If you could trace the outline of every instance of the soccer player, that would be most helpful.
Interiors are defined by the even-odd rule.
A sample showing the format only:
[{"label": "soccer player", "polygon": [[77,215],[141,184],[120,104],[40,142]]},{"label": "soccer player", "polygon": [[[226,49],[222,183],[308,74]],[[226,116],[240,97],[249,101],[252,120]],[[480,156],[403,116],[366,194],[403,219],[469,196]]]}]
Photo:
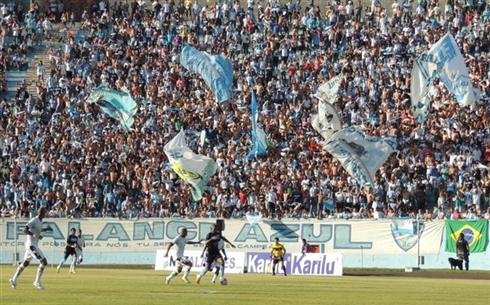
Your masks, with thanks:
[{"label": "soccer player", "polygon": [[272,250],[271,251],[271,258],[273,263],[272,270],[272,275],[275,275],[276,266],[278,262],[281,262],[283,272],[286,277],[287,273],[286,275],[286,269],[284,263],[284,257],[286,253],[286,250],[284,246],[280,243],[279,242],[279,238],[275,237],[275,241],[271,246]]},{"label": "soccer player", "polygon": [[227,238],[223,236],[221,232],[216,225],[213,225],[211,232],[207,234],[205,244],[205,249],[202,251],[206,250],[206,262],[204,267],[202,271],[197,275],[196,279],[196,283],[199,284],[201,279],[207,272],[212,270],[214,262],[218,264],[221,272],[220,282],[224,280],[224,263],[223,258],[220,252],[219,246],[219,242],[221,239],[229,244],[234,248],[236,247]]},{"label": "soccer player", "polygon": [[40,248],[39,250],[38,246],[38,242],[42,237],[42,232],[51,231],[53,230],[49,227],[43,228],[43,223],[42,221],[45,216],[46,212],[45,206],[38,209],[38,215],[30,220],[27,224],[24,231],[27,236],[25,246],[26,246],[26,250],[23,261],[18,267],[12,278],[8,280],[10,281],[11,287],[15,289],[17,285],[17,280],[20,275],[23,271],[30,263],[33,257],[39,260],[40,262],[33,285],[38,289],[44,289],[41,280],[42,275],[44,270],[48,263]]},{"label": "soccer player", "polygon": [[71,264],[70,268],[70,272],[72,273],[76,273],[75,270],[75,266],[81,264],[83,260],[83,249],[85,246],[85,242],[82,236],[82,231],[81,229],[77,229],[77,233],[76,234],[78,238],[77,243],[75,250],[76,255]]},{"label": "soccer player", "polygon": [[224,276],[224,270],[225,266],[224,265],[227,258],[226,252],[224,246],[224,241],[221,239],[218,244],[218,247],[222,254],[223,260],[222,264],[223,263],[222,267],[216,260],[214,263],[214,271],[213,276],[211,281],[213,285],[214,283],[215,285],[216,279],[220,273],[221,270],[221,274],[222,273],[220,277],[221,281],[223,280]]},{"label": "soccer player", "polygon": [[[57,272],[59,272],[63,265],[66,261],[69,256],[73,256],[75,261],[76,259],[76,249],[78,241],[78,238],[76,234],[76,230],[75,228],[71,228],[68,236],[66,242],[65,250],[63,259],[62,259],[57,267]],[[75,271],[70,268],[70,273],[75,273],[73,272]]]},{"label": "soccer player", "polygon": [[186,239],[187,233],[187,228],[181,228],[178,236],[171,241],[167,247],[167,250],[164,257],[168,257],[168,253],[170,249],[173,245],[177,245],[176,258],[176,268],[171,274],[166,277],[165,281],[166,285],[170,283],[171,279],[178,275],[184,269],[184,273],[182,279],[184,282],[189,283],[188,277],[190,270],[192,267],[192,263],[184,254],[185,244],[200,244],[200,241],[194,242],[196,241],[190,241]]}]

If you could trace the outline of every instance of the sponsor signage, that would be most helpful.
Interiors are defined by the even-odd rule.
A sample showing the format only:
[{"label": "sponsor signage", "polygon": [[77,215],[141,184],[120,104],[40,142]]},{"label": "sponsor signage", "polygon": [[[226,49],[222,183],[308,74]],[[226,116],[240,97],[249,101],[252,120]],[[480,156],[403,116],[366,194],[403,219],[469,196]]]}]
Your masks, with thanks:
[{"label": "sponsor signage", "polygon": [[[245,252],[227,252],[227,259],[225,262],[225,273],[244,273]],[[169,257],[165,257],[166,250],[156,250],[155,267],[155,271],[170,271],[174,270],[177,263],[175,253],[171,250],[168,256]],[[197,251],[185,251],[184,254],[193,264],[194,271],[197,270],[201,270],[205,261],[203,257],[201,257],[202,251]]]},{"label": "sponsor signage", "polygon": [[[329,254],[311,253],[304,254],[298,253],[287,253],[284,258],[284,261],[287,274],[300,275],[312,275],[335,276],[341,276],[343,273],[342,255],[338,253]],[[268,273],[272,272],[272,262],[270,257],[270,253],[258,252],[249,252],[247,255],[247,271],[251,273]],[[278,275],[282,273],[280,262],[276,266]]]}]

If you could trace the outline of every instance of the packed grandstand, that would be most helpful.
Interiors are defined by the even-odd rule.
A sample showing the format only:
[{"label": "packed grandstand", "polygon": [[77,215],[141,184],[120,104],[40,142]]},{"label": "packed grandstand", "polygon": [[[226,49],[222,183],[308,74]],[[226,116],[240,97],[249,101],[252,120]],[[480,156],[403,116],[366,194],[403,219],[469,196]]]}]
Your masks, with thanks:
[{"label": "packed grandstand", "polygon": [[[3,216],[32,217],[40,206],[48,207],[48,217],[115,217],[131,219],[150,217],[217,218],[243,218],[248,215],[261,215],[268,218],[349,218],[422,217],[426,219],[490,219],[490,185],[490,6],[484,1],[395,1],[389,8],[377,1],[365,6],[351,1],[332,1],[320,7],[315,1],[228,1],[204,2],[162,0],[146,3],[96,1],[78,16],[56,1],[54,6],[22,8],[13,1],[0,5],[2,45],[0,79],[6,79],[9,70],[28,69],[36,74],[34,84],[21,83],[12,96],[4,95],[0,103],[0,211]],[[354,126],[369,136],[396,139],[397,147],[372,178],[372,183],[362,186],[325,147],[326,141],[312,126],[311,117],[318,112],[317,88],[340,74],[339,87],[332,104],[343,128]],[[416,120],[411,100],[411,76],[415,61],[449,32],[463,55],[477,99],[472,105],[463,106],[439,76],[432,80],[429,96],[430,102],[423,121]],[[192,46],[200,54],[221,56],[232,63],[231,97],[222,103],[202,76],[183,66],[181,54],[185,46]],[[185,182],[164,147],[182,131],[190,151],[215,161],[216,168],[196,198],[194,185]],[[129,115],[130,121],[110,114],[110,105],[89,101],[102,89],[109,93],[122,92],[137,105]],[[267,138],[263,155],[250,155],[251,148],[257,144],[256,124]],[[47,62],[29,60],[33,49],[46,53]],[[254,94],[257,108],[250,108]]]}]

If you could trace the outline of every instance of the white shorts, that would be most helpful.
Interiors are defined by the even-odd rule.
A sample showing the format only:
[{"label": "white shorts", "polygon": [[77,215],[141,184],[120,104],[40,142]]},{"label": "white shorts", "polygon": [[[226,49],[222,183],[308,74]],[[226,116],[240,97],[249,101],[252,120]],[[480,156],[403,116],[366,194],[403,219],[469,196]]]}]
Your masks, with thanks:
[{"label": "white shorts", "polygon": [[30,244],[32,245],[26,245],[26,251],[24,257],[24,261],[28,261],[29,262],[34,258],[38,259],[40,261],[44,259],[45,259],[45,257],[43,253],[40,248],[36,246],[38,245],[34,245]]},{"label": "white shorts", "polygon": [[176,259],[176,269],[180,269],[186,267],[191,268],[192,266],[193,265],[191,260],[190,260],[186,257],[181,257]]},{"label": "white shorts", "polygon": [[83,260],[83,251],[78,248],[75,249],[76,255],[76,262],[77,264],[81,264]]}]

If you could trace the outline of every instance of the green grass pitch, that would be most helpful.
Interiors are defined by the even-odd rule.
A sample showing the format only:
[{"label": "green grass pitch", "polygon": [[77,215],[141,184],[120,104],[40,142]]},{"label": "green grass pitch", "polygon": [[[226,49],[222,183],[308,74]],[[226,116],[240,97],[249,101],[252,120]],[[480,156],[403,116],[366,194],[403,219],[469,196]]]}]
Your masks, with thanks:
[{"label": "green grass pitch", "polygon": [[[122,305],[181,304],[298,304],[302,305],[317,304],[341,305],[368,304],[385,305],[408,304],[412,305],[427,304],[455,305],[466,304],[487,304],[490,299],[490,281],[486,279],[464,279],[412,277],[392,275],[328,277],[283,276],[266,274],[257,274],[227,275],[229,285],[211,284],[211,275],[207,274],[199,286],[195,283],[185,284],[178,276],[168,285],[164,285],[164,277],[167,273],[144,269],[100,269],[79,267],[75,275],[70,275],[66,267],[59,273],[52,267],[46,269],[43,280],[45,290],[37,290],[32,285],[37,266],[29,266],[19,279],[17,289],[10,288],[8,280],[14,271],[14,266],[2,265],[0,269],[0,305],[68,305],[72,304],[83,305],[112,304]],[[443,271],[455,275],[461,274],[465,271]],[[484,272],[483,277],[488,279],[488,272]],[[473,274],[475,278],[479,278],[478,272]],[[195,275],[191,273],[190,278],[194,279]]]}]

